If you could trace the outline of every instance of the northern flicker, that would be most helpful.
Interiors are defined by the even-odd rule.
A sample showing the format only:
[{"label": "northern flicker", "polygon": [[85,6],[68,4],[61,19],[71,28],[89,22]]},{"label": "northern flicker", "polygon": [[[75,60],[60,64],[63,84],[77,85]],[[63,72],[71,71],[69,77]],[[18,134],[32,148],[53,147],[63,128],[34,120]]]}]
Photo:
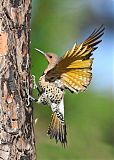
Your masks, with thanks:
[{"label": "northern flicker", "polygon": [[64,56],[59,58],[58,56],[52,53],[46,53],[38,49],[36,49],[36,50],[44,55],[48,62],[48,65],[44,72],[44,74],[40,77],[39,81],[39,85],[41,90],[41,94],[38,99],[37,102],[42,104],[47,105],[47,104],[51,106],[52,113],[51,122],[48,129],[48,132],[47,132],[51,139],[55,138],[56,142],[60,141],[64,146],[67,144],[67,140],[66,136],[67,134],[66,129],[66,125],[64,119],[64,91],[65,89],[69,89],[72,93],[76,93],[85,91],[85,90],[90,83],[92,77],[92,73],[91,73],[93,58],[90,58],[92,55],[94,53],[92,52],[98,48],[96,46],[103,40],[99,40],[104,33],[104,28],[102,25],[99,29],[95,29],[92,33],[83,43],[79,44],[74,44],[73,48],[65,53]]}]

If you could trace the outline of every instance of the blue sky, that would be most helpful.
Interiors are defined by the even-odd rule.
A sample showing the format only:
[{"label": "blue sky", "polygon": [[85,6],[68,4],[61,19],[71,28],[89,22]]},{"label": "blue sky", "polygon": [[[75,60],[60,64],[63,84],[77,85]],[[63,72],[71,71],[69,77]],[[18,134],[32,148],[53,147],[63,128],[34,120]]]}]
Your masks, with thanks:
[{"label": "blue sky", "polygon": [[105,29],[105,34],[104,34],[102,39],[103,39],[97,50],[95,52],[93,56],[94,58],[93,68],[93,72],[94,78],[93,79],[95,84],[95,88],[93,84],[92,87],[95,89],[97,86],[97,89],[106,89],[110,90],[114,89],[113,87],[114,83],[113,81],[114,79],[114,36],[113,37],[112,34],[114,35],[114,31],[113,33],[112,33],[107,29]]},{"label": "blue sky", "polygon": [[95,0],[97,1],[91,0],[89,4],[93,11],[96,17],[99,17],[100,20],[106,24],[105,29],[105,34],[104,34],[102,39],[103,39],[102,43],[100,44],[98,49],[95,52],[94,56],[95,58],[94,63],[93,67],[94,66],[93,70],[94,76],[93,81],[94,79],[95,87],[94,87],[93,83],[92,86],[95,90],[96,86],[98,90],[99,89],[100,89],[112,91],[113,90],[114,92],[114,0],[108,0],[110,1],[104,0]]}]

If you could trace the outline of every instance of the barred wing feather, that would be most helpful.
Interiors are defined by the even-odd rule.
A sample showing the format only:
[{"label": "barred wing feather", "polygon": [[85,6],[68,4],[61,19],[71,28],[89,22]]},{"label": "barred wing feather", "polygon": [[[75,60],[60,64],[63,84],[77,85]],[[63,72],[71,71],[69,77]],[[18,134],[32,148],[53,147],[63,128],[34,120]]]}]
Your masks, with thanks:
[{"label": "barred wing feather", "polygon": [[103,41],[98,39],[104,34],[104,27],[102,26],[98,29],[94,30],[94,31],[83,43],[79,44],[74,44],[73,48],[65,53],[63,57],[61,58],[59,62],[54,68],[47,72],[46,76],[46,80],[52,82],[50,81],[54,81],[57,79],[61,79],[65,87],[69,89],[73,92],[76,92],[83,91],[86,89],[90,82],[92,77],[91,68],[93,60],[93,58],[89,58],[92,56],[92,52],[96,49],[97,49],[96,45]]}]

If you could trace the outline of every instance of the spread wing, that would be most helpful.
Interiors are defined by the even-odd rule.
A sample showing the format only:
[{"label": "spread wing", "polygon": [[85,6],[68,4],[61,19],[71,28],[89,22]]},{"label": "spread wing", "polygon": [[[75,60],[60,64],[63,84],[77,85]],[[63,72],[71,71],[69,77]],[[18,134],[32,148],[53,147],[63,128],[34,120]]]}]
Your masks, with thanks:
[{"label": "spread wing", "polygon": [[59,62],[54,68],[47,72],[46,76],[46,80],[52,82],[56,80],[57,79],[61,79],[65,87],[66,88],[70,89],[72,92],[76,92],[83,91],[86,89],[90,82],[92,77],[91,69],[93,58],[89,58],[91,57],[94,50],[97,49],[96,45],[103,41],[98,39],[104,34],[104,28],[102,25],[99,29],[95,29],[89,37],[82,43],[77,45],[78,44],[74,44],[73,48],[65,53],[63,57],[61,58]]}]

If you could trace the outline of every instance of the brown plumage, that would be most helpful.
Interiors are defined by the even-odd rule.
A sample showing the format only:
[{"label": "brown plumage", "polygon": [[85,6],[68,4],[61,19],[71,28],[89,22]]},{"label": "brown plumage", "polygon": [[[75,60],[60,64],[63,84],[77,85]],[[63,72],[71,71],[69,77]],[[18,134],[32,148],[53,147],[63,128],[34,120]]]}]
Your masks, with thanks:
[{"label": "brown plumage", "polygon": [[51,122],[48,129],[48,134],[51,138],[55,138],[57,143],[59,141],[65,146],[67,142],[66,135],[67,135],[66,130],[66,125],[64,121],[64,105],[63,101],[64,95],[64,89],[66,88],[70,90],[72,92],[82,92],[86,89],[90,82],[92,77],[92,73],[91,73],[93,58],[89,58],[93,55],[93,51],[98,48],[96,46],[102,41],[98,39],[104,34],[104,28],[102,25],[99,29],[95,29],[94,31],[83,43],[79,44],[74,44],[73,48],[65,53],[63,57],[60,58],[56,55],[52,53],[44,53],[44,52],[37,49],[36,50],[43,54],[46,58],[48,62],[48,66],[44,72],[43,76],[40,77],[39,84],[41,88],[42,92],[42,93],[38,100],[38,103],[41,103],[50,105],[52,110],[52,117]]}]

